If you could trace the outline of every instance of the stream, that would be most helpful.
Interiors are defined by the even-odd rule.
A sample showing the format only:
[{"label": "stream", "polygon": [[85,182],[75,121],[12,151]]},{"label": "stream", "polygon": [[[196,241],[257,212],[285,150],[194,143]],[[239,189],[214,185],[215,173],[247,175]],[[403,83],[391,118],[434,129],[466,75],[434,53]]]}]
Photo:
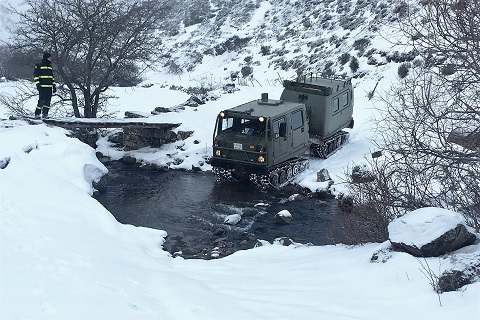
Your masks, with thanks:
[{"label": "stream", "polygon": [[[314,194],[298,195],[304,192],[297,187],[288,186],[280,190],[261,191],[248,182],[218,181],[211,172],[190,172],[175,170],[165,171],[149,170],[119,161],[109,161],[104,163],[109,172],[96,187],[95,197],[121,223],[167,231],[168,235],[163,248],[172,254],[188,258],[199,258],[208,259],[226,256],[238,250],[253,248],[261,240],[273,243],[276,239],[287,244],[291,242],[304,244],[323,245],[347,242],[342,231],[345,224],[345,215],[341,211],[335,199]],[[273,217],[282,210],[288,210],[294,219],[288,223],[280,223]],[[225,217],[235,214],[241,215],[240,221],[234,225],[224,224]],[[298,200],[292,200],[294,194]]]}]

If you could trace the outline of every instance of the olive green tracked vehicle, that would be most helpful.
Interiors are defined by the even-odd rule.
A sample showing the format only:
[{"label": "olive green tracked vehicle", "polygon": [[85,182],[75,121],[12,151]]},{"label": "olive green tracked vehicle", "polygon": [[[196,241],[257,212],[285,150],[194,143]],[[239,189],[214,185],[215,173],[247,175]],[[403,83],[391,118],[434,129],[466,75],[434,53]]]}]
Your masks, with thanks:
[{"label": "olive green tracked vehicle", "polygon": [[308,160],[304,155],[326,158],[346,142],[349,134],[343,128],[353,128],[353,87],[350,79],[328,78],[312,74],[292,81],[284,81],[284,89],[279,100],[269,99],[267,93],[262,94],[261,98],[220,112],[217,118],[213,138],[213,155],[210,162],[216,175],[228,179],[242,179],[247,178],[262,188],[269,186],[280,189],[308,167]]}]

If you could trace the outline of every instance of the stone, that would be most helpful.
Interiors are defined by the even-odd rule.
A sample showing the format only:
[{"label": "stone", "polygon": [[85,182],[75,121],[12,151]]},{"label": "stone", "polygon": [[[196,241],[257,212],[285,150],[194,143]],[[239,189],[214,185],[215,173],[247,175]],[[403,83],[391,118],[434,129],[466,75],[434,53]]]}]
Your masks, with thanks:
[{"label": "stone", "polygon": [[464,129],[458,129],[453,131],[448,135],[447,140],[448,142],[456,144],[461,146],[467,149],[475,151],[480,148],[480,133],[476,130],[472,130],[468,131]]},{"label": "stone", "polygon": [[117,144],[123,144],[123,137],[124,135],[123,131],[118,131],[114,133],[109,135],[108,136],[107,140],[112,143]]},{"label": "stone", "polygon": [[232,214],[225,217],[224,222],[225,224],[234,225],[238,223],[241,219],[241,215],[239,214]]},{"label": "stone", "polygon": [[420,208],[395,219],[388,225],[389,239],[393,246],[414,256],[421,257],[437,257],[474,243],[477,237],[465,224],[463,216],[459,213],[440,208]]},{"label": "stone", "polygon": [[193,135],[194,132],[192,131],[178,131],[177,136],[177,140],[184,140]]},{"label": "stone", "polygon": [[293,240],[287,237],[279,237],[281,238],[276,238],[274,241],[274,243],[276,243],[280,244],[284,246],[288,246],[294,244]]},{"label": "stone", "polygon": [[195,164],[192,164],[192,172],[198,172],[202,171],[200,166]]},{"label": "stone", "polygon": [[439,294],[440,293],[454,291],[468,284],[472,284],[472,279],[468,276],[461,270],[454,270],[452,271],[446,272],[441,275],[438,280],[438,285],[437,289]]},{"label": "stone", "polygon": [[275,213],[274,219],[276,223],[281,224],[287,224],[291,223],[293,219],[289,211],[287,210],[281,210],[281,211],[276,214]]},{"label": "stone", "polygon": [[126,118],[145,118],[149,117],[149,114],[141,111],[126,111],[124,114]]},{"label": "stone", "polygon": [[0,169],[5,169],[8,165],[9,163],[11,158],[9,157],[7,157],[3,159],[0,159]]},{"label": "stone", "polygon": [[155,108],[151,113],[155,115],[158,114],[163,113],[167,113],[172,111],[168,108],[164,107],[155,107]]},{"label": "stone", "polygon": [[392,248],[390,247],[388,248],[384,248],[377,250],[373,253],[371,259],[370,257],[370,262],[375,263],[384,263],[388,261],[392,256]]},{"label": "stone", "polygon": [[238,90],[240,89],[236,88],[234,83],[228,83],[230,84],[225,84],[222,89],[225,93],[234,93],[236,91],[240,91]]},{"label": "stone", "polygon": [[323,168],[317,172],[317,182],[324,182],[326,181],[331,180],[329,173],[327,169]]},{"label": "stone", "polygon": [[185,106],[194,107],[198,107],[198,105],[202,105],[206,102],[203,101],[199,98],[195,96],[191,96],[187,101],[182,104]]},{"label": "stone", "polygon": [[294,194],[290,196],[289,195],[288,201],[301,201],[305,199],[305,196],[300,194]]},{"label": "stone", "polygon": [[130,164],[134,164],[136,163],[136,159],[134,157],[128,156],[124,156],[121,160],[126,163]]}]

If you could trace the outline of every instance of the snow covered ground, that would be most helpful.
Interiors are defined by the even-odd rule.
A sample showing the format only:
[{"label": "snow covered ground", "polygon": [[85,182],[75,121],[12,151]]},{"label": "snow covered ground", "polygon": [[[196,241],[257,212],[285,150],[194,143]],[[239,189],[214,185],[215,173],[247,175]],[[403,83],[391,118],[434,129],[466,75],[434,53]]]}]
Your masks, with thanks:
[{"label": "snow covered ground", "polygon": [[[390,252],[385,262],[371,263],[370,259],[375,251],[387,247],[388,243],[375,243],[352,247],[342,245],[317,247],[298,244],[286,247],[276,243],[237,253],[222,259],[208,261],[173,258],[162,247],[166,233],[162,231],[119,224],[104,207],[91,197],[93,191],[91,183],[106,173],[106,168],[95,158],[95,150],[76,140],[66,136],[67,130],[43,125],[28,125],[24,122],[3,120],[0,125],[0,184],[0,319],[83,319],[87,318],[136,319],[361,319],[429,319],[474,318],[479,316],[480,283],[469,285],[456,292],[445,293],[439,296],[434,292],[417,259],[405,253]],[[194,130],[194,136],[184,141],[184,151],[178,151],[184,162],[177,168],[189,168],[211,152],[212,127],[218,111],[245,101],[256,99],[268,88],[271,96],[280,95],[280,87],[242,87],[235,94],[221,94],[219,99],[194,108],[155,116],[166,122],[182,122],[181,130]],[[370,153],[367,99],[365,93],[372,83],[365,81],[358,84],[356,91],[356,127],[352,129],[350,142],[328,160],[316,160],[298,182],[313,189],[323,187],[314,180],[319,167],[328,167],[333,178],[342,174],[347,166],[361,160]],[[151,111],[156,106],[170,107],[185,101],[189,95],[160,88],[160,83],[148,88],[116,89],[118,115],[122,117],[125,110]],[[160,163],[175,146],[169,145],[159,150],[150,149],[132,152],[138,158]],[[451,266],[448,259],[429,258],[428,263],[432,270],[439,273]],[[106,141],[101,141],[97,150],[115,158],[123,156],[124,152],[110,148]],[[463,249],[462,254],[472,254],[480,250],[478,245]],[[195,138],[202,143],[193,144]]]},{"label": "snow covered ground", "polygon": [[[187,169],[204,162],[204,157],[211,155],[211,143],[215,118],[219,111],[260,97],[261,93],[268,92],[271,98],[279,98],[282,88],[275,80],[280,76],[290,79],[295,74],[256,68],[254,81],[231,94],[216,92],[218,98],[198,107],[149,117],[149,121],[183,123],[177,130],[194,131],[193,137],[161,148],[125,152],[112,148],[105,138],[99,141],[96,151],[75,139],[67,137],[68,131],[40,124],[32,126],[23,121],[0,120],[0,246],[0,319],[234,319],[333,319],[480,319],[480,282],[465,286],[461,290],[437,295],[432,288],[417,259],[405,253],[384,251],[381,261],[371,262],[372,254],[388,247],[389,243],[372,243],[354,247],[342,245],[316,247],[298,244],[285,247],[276,242],[216,260],[187,260],[172,257],[161,248],[167,232],[119,224],[108,211],[92,197],[92,183],[108,172],[95,156],[97,150],[116,160],[127,154],[146,162],[164,164],[170,161],[169,154],[183,160],[179,165],[171,164],[171,169]],[[350,141],[327,160],[312,160],[309,168],[295,182],[312,190],[325,188],[326,184],[315,181],[318,169],[327,168],[334,182],[334,192],[339,193],[346,190],[341,182],[347,168],[360,163],[373,152],[371,119],[377,101],[368,99],[367,95],[381,78],[377,92],[388,90],[390,83],[396,81],[396,64],[372,68],[363,79],[355,79],[355,128],[350,130]],[[214,72],[239,63],[227,54],[216,59],[208,58],[189,76],[176,76],[153,73],[146,78],[151,87],[113,88],[112,92],[118,97],[109,109],[122,118],[125,111],[140,111],[149,114],[156,106],[173,107],[187,100],[190,95],[168,89],[169,85],[196,86],[205,79],[209,81],[223,79]],[[454,258],[426,258],[431,269],[437,274],[452,267]],[[456,262],[464,257],[478,256],[480,244],[456,251]],[[12,92],[16,82],[0,83],[0,92]],[[8,110],[0,108],[0,119],[8,118]],[[210,170],[209,164],[204,164],[201,170]],[[36,101],[29,102],[33,112]],[[261,65],[268,65],[268,61],[261,61]]]}]

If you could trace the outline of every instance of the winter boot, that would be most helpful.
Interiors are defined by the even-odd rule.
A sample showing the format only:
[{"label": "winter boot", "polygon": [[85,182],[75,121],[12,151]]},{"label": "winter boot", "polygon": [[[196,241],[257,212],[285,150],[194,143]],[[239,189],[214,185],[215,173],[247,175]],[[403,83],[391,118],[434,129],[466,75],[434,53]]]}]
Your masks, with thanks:
[{"label": "winter boot", "polygon": [[35,118],[40,118],[41,110],[42,112],[41,108],[37,107],[35,110]]},{"label": "winter boot", "polygon": [[42,111],[42,118],[44,119],[48,119],[48,117],[49,109],[44,107]]}]

